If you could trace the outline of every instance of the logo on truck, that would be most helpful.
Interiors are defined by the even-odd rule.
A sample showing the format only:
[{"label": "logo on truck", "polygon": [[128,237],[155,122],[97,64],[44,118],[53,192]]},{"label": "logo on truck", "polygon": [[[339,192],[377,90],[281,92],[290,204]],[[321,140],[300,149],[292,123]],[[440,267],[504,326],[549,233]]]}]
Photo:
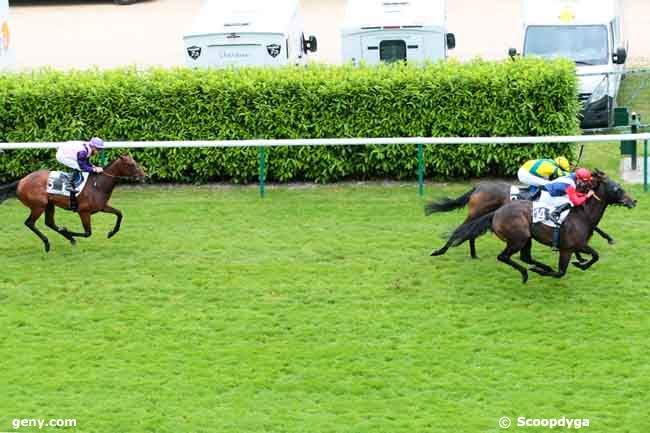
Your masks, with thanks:
[{"label": "logo on truck", "polygon": [[281,50],[281,46],[277,44],[270,44],[272,45],[267,45],[267,50],[270,56],[274,58],[278,56],[279,55]]},{"label": "logo on truck", "polygon": [[2,23],[0,31],[0,44],[4,51],[9,49],[10,39],[10,34],[8,22],[7,23],[6,21]]},{"label": "logo on truck", "polygon": [[202,51],[201,47],[195,46],[191,46],[187,48],[187,52],[189,56],[190,57],[194,60],[197,60],[200,56]]}]

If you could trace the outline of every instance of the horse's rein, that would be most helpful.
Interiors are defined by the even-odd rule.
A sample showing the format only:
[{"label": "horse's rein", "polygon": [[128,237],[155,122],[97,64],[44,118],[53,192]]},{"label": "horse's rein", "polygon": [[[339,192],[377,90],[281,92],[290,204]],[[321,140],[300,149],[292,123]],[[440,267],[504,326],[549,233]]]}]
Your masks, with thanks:
[{"label": "horse's rein", "polygon": [[115,179],[122,180],[131,180],[139,178],[136,176],[118,176],[107,173],[103,171],[100,173],[97,174],[100,175],[104,175]]}]

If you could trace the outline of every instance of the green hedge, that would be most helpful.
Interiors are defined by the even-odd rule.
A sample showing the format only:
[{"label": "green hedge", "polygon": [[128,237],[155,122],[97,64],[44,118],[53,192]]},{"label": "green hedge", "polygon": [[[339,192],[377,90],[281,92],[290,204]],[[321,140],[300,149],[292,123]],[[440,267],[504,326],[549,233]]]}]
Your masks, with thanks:
[{"label": "green hedge", "polygon": [[[577,134],[579,129],[575,71],[572,62],[523,59],[518,61],[433,64],[424,66],[386,65],[378,67],[312,66],[305,68],[217,70],[125,70],[68,72],[45,71],[0,76],[0,142],[29,142],[77,140],[97,135],[111,141],[176,140],[430,136],[524,136]],[[306,180],[329,181],[350,178],[415,178],[417,146],[339,146],[327,147],[272,148],[267,153],[268,181]],[[258,176],[257,148],[239,149],[182,149],[131,151],[155,181],[192,182],[221,181],[247,182]],[[440,178],[514,174],[518,164],[529,158],[572,152],[570,144],[529,146],[469,145],[446,145],[426,146],[426,176]],[[0,154],[0,180],[10,180],[42,167],[57,168],[53,151],[13,151]]]}]

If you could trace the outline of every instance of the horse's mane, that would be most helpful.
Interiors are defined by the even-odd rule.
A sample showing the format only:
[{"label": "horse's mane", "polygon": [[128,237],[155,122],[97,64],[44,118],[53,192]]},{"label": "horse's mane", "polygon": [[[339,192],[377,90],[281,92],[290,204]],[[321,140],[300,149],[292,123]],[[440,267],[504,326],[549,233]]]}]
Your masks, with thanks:
[{"label": "horse's mane", "polygon": [[109,163],[104,169],[109,169],[115,164],[121,160],[124,156],[128,156],[126,155],[120,155],[120,156]]}]

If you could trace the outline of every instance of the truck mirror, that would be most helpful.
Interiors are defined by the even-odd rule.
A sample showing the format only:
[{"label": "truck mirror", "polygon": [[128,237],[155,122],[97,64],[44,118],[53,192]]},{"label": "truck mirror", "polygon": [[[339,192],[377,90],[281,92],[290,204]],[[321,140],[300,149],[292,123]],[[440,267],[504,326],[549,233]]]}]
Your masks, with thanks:
[{"label": "truck mirror", "polygon": [[624,64],[626,60],[627,56],[627,50],[624,48],[620,47],[615,51],[617,52],[612,55],[612,61],[616,64]]},{"label": "truck mirror", "polygon": [[456,45],[455,35],[452,33],[448,33],[446,34],[446,38],[447,48],[450,49],[454,49]]},{"label": "truck mirror", "polygon": [[317,39],[315,36],[311,35],[308,39],[303,38],[303,49],[305,53],[310,52],[316,52],[317,50]]},{"label": "truck mirror", "polygon": [[509,58],[510,56],[513,60],[518,54],[516,48],[509,48],[508,52]]}]

